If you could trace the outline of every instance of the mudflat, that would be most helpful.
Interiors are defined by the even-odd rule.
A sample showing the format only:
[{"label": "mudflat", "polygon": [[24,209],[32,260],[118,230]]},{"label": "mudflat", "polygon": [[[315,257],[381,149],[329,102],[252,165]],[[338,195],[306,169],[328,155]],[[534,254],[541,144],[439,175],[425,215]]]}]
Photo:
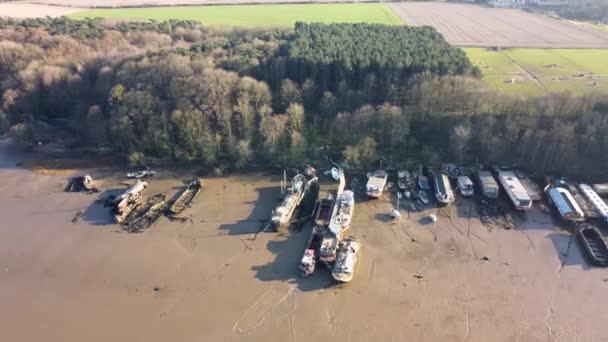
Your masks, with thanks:
[{"label": "mudflat", "polygon": [[[353,341],[608,341],[608,327],[604,323],[608,310],[608,271],[588,266],[577,242],[556,228],[549,215],[536,212],[513,216],[517,229],[506,230],[481,224],[473,203],[459,197],[456,205],[408,215],[406,211],[400,221],[389,220],[390,194],[371,202],[358,198],[350,234],[357,235],[363,246],[362,258],[352,284],[335,285],[328,271],[319,268],[311,278],[299,278],[296,269],[311,228],[280,233],[258,232],[278,200],[279,178],[257,174],[205,179],[205,188],[188,212],[191,222],[169,222],[165,217],[141,234],[126,234],[113,224],[103,203],[96,201],[101,194],[63,193],[66,177],[42,175],[14,167],[15,158],[4,153],[0,168],[0,298],[0,341],[306,341],[342,339]],[[174,193],[184,182],[170,173],[160,172],[145,193],[148,197],[159,192]],[[114,173],[97,170],[86,170],[101,179],[103,190],[124,186]],[[436,224],[426,224],[422,217],[433,211],[440,217]],[[79,221],[71,223],[77,212],[83,212]]]}]

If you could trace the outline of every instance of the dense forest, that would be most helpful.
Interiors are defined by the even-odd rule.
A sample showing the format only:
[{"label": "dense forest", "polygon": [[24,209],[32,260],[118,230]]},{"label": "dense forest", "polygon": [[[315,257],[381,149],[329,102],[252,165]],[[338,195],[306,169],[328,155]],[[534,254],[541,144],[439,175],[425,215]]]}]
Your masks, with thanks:
[{"label": "dense forest", "polygon": [[76,21],[62,18],[0,22],[0,131],[27,145],[55,145],[71,150],[108,151],[135,164],[157,160],[186,162],[240,169],[269,165],[298,165],[330,158],[343,160],[352,168],[372,167],[380,158],[395,166],[446,162],[520,165],[533,171],[598,178],[608,166],[608,106],[595,96],[577,97],[562,93],[540,98],[510,97],[488,91],[480,83],[479,74],[461,50],[448,45],[440,34],[430,27],[412,28],[362,24],[297,24],[293,30],[261,30],[221,29],[183,21],[122,23],[97,20]]}]

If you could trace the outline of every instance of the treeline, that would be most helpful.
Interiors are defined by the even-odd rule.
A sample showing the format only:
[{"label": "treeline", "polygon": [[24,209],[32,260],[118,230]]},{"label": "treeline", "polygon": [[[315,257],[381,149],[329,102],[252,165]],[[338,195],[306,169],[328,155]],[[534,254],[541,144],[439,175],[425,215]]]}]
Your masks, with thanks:
[{"label": "treeline", "polygon": [[608,165],[608,109],[593,97],[575,97],[565,94],[533,99],[511,98],[490,93],[479,86],[478,73],[461,50],[450,47],[434,29],[355,24],[298,24],[294,30],[224,30],[187,22],[114,23],[91,19],[85,24],[64,18],[0,22],[0,129],[25,144],[57,144],[71,149],[83,147],[114,151],[135,163],[145,163],[153,159],[195,162],[202,165],[244,168],[254,165],[299,165],[330,157],[346,161],[353,168],[373,167],[380,158],[396,166],[439,162],[515,164],[537,171],[599,178]]},{"label": "treeline", "polygon": [[571,2],[567,5],[561,6],[555,8],[556,13],[562,17],[568,19],[586,21],[608,23],[608,2],[604,0],[576,0]]}]

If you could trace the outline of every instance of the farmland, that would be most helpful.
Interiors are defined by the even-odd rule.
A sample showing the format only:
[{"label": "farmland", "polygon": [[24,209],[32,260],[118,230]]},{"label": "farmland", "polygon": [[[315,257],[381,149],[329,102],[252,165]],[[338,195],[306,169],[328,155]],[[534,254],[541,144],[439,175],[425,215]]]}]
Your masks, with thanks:
[{"label": "farmland", "polygon": [[225,6],[175,7],[103,9],[91,9],[78,12],[72,15],[73,18],[97,17],[123,19],[151,19],[158,20],[179,19],[199,21],[205,24],[216,25],[260,27],[269,26],[276,26],[291,27],[296,21],[309,22],[335,23],[340,22],[351,23],[360,22],[398,25],[403,22],[386,6],[378,3],[370,4],[316,4],[294,5],[259,5]]},{"label": "farmland", "polygon": [[608,94],[608,66],[605,62],[608,58],[608,50],[592,49],[514,49],[498,50],[479,48],[464,48],[465,51],[473,63],[481,69],[485,81],[492,87],[502,92],[536,95],[540,95],[552,92],[567,91],[579,94],[596,91]]},{"label": "farmland", "polygon": [[27,17],[46,17],[44,16],[56,17],[70,14],[79,11],[79,8],[69,7],[50,6],[24,3],[0,3],[0,17],[26,18]]},{"label": "farmland", "polygon": [[564,20],[559,20],[514,9],[504,9],[490,8],[474,5],[447,3],[423,3],[409,2],[407,3],[392,3],[388,5],[409,25],[416,26],[428,25],[433,26],[453,45],[471,47],[525,47],[548,48],[608,48],[608,33],[588,27],[573,24]]}]

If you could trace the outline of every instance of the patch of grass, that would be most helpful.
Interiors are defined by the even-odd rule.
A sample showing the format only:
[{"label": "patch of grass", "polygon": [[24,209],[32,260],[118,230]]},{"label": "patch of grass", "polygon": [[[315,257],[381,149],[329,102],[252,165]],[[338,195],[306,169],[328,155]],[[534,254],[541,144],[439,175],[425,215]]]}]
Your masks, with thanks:
[{"label": "patch of grass", "polygon": [[[593,92],[608,93],[608,62],[608,49],[509,49],[498,51],[481,48],[465,48],[464,50],[472,62],[480,68],[488,85],[502,92],[530,95],[541,95],[553,92],[567,91],[578,94]],[[514,83],[509,82],[514,79]]]},{"label": "patch of grass", "polygon": [[350,4],[310,4],[278,5],[254,5],[220,6],[165,7],[141,8],[99,9],[90,9],[73,13],[70,17],[80,19],[88,17],[93,18],[98,17],[102,18],[147,20],[151,19],[159,21],[172,19],[193,20],[208,25],[217,25],[255,27],[268,27],[272,26],[291,27],[298,21],[307,22],[338,23],[355,23],[359,22],[388,24],[389,25],[402,25],[401,19],[390,10],[386,5],[378,3],[352,3]]},{"label": "patch of grass", "polygon": [[608,24],[598,23],[588,22],[584,21],[568,20],[569,22],[580,26],[592,28],[597,30],[604,31],[608,32]]}]

